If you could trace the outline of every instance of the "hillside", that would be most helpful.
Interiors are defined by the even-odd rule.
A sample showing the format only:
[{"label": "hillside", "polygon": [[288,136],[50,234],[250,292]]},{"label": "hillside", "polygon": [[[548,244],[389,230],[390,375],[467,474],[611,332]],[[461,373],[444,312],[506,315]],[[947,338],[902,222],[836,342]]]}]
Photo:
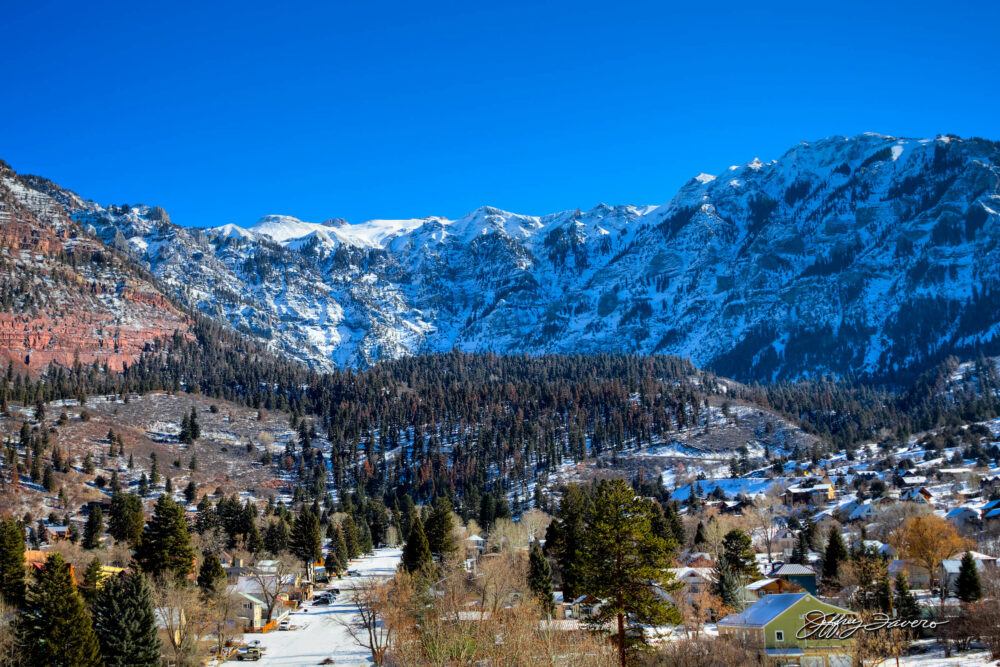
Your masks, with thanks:
[{"label": "hillside", "polygon": [[191,321],[129,260],[88,236],[68,215],[63,205],[30,185],[0,161],[0,345],[0,360],[36,374],[53,362],[66,366],[95,363],[119,371],[159,344],[160,339],[177,334],[187,336]]},{"label": "hillside", "polygon": [[39,178],[31,186],[56,198],[81,225],[145,265],[182,301],[319,370],[370,365],[380,359],[453,349],[530,354],[615,351],[677,354],[724,375],[746,380],[786,379],[835,372],[905,382],[950,354],[996,353],[997,275],[988,269],[997,261],[1000,147],[992,141],[945,136],[919,141],[869,134],[800,144],[772,162],[754,160],[715,176],[698,175],[663,206],[604,206],[535,217],[484,207],[458,219],[307,223],[288,216],[266,216],[249,229],[230,224],[202,231],[171,224],[161,210],[144,206],[100,207]]}]

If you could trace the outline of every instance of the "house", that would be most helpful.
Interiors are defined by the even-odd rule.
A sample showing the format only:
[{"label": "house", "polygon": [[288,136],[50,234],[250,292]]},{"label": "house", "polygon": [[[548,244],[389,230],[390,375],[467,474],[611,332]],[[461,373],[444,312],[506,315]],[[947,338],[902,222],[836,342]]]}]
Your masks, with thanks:
[{"label": "house", "polygon": [[901,493],[900,498],[901,501],[916,502],[914,503],[929,504],[931,501],[933,496],[929,490],[922,486],[917,486],[913,487],[910,487]]},{"label": "house", "polygon": [[807,592],[766,595],[742,612],[727,616],[718,622],[719,635],[734,639],[743,645],[763,653],[770,663],[778,667],[807,664],[814,667],[849,667],[852,663],[853,639],[830,638],[819,639],[809,627],[830,615],[842,614],[849,621],[857,618],[855,612],[823,602]]},{"label": "house", "polygon": [[814,595],[817,593],[817,573],[809,566],[791,563],[787,563],[780,566],[771,573],[771,577],[782,579],[789,583],[794,584]]},{"label": "house", "polygon": [[708,567],[680,567],[678,568],[669,568],[669,572],[673,575],[674,580],[682,584],[690,595],[696,595],[710,588],[715,584],[715,575],[714,568]]},{"label": "house", "polygon": [[890,561],[888,569],[890,579],[894,579],[901,572],[904,574],[911,589],[930,589],[930,573],[926,568],[910,560],[897,560]]},{"label": "house", "polygon": [[830,501],[835,498],[835,492],[832,482],[827,483],[819,483],[798,485],[788,487],[781,496],[785,504],[818,504]]},{"label": "house", "polygon": [[952,509],[944,516],[954,524],[957,529],[961,529],[970,526],[978,525],[980,521],[980,513],[978,509],[968,506],[963,506]]},{"label": "house", "polygon": [[980,487],[984,496],[986,496],[1000,490],[1000,474],[997,475],[985,476],[980,480]]},{"label": "house", "polygon": [[987,529],[993,530],[1000,526],[1000,500],[988,502],[981,510],[984,524]]},{"label": "house", "polygon": [[852,510],[848,516],[849,521],[855,521],[869,519],[875,515],[875,506],[870,502],[866,502],[858,505]]},{"label": "house", "polygon": [[767,595],[806,592],[804,588],[787,580],[779,578],[765,578],[748,584],[744,587],[748,594],[747,598],[753,600],[757,600]]},{"label": "house", "polygon": [[919,487],[926,485],[928,481],[926,476],[916,475],[906,475],[901,478],[901,486],[906,488]]},{"label": "house", "polygon": [[486,544],[484,539],[480,535],[474,534],[464,540],[467,559],[474,559],[483,554],[486,549]]},{"label": "house", "polygon": [[603,602],[598,598],[590,594],[584,594],[573,600],[569,605],[569,609],[567,609],[567,618],[572,618],[580,620],[596,617],[600,612]]},{"label": "house", "polygon": [[[264,620],[266,616],[266,604],[258,598],[248,593],[236,590],[234,594],[237,599],[239,610],[237,614],[237,618],[242,624],[245,631],[260,631],[265,624]],[[231,586],[230,589],[236,589]]]}]

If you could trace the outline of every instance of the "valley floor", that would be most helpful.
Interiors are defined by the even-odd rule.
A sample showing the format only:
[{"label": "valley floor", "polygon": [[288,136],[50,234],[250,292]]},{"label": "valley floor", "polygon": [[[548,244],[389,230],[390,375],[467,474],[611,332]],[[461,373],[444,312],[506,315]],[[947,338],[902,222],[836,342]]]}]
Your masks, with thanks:
[{"label": "valley floor", "polygon": [[[349,569],[358,573],[358,577],[345,577],[331,585],[343,591],[336,603],[329,606],[312,606],[311,602],[289,616],[292,625],[298,629],[286,631],[275,631],[265,634],[244,634],[244,642],[259,640],[264,649],[262,659],[256,663],[262,667],[295,667],[324,664],[333,664],[339,667],[372,664],[369,650],[360,647],[351,639],[342,623],[356,618],[354,605],[350,602],[351,590],[360,580],[370,577],[392,577],[401,558],[401,548],[376,549],[373,556],[351,561]],[[233,659],[223,664],[234,665],[238,662]]]}]

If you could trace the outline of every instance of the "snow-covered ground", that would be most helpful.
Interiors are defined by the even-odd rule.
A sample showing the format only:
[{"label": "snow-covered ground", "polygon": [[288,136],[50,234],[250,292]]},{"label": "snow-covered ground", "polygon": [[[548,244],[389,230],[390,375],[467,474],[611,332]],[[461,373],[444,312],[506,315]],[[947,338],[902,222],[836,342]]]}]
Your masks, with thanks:
[{"label": "snow-covered ground", "polygon": [[[259,640],[264,648],[262,659],[257,664],[266,667],[296,667],[320,664],[329,657],[337,667],[371,665],[370,652],[354,643],[341,623],[355,618],[350,589],[364,577],[392,577],[401,558],[401,548],[377,549],[373,556],[352,561],[348,569],[358,571],[359,577],[345,577],[331,585],[343,591],[334,605],[313,607],[310,603],[288,617],[297,629],[286,631],[275,631],[265,634],[244,634],[244,641]],[[224,664],[236,665],[235,659]]]},{"label": "snow-covered ground", "polygon": [[[955,655],[945,659],[943,650],[930,650],[927,654],[900,657],[899,662],[900,667],[976,667],[993,664],[987,651],[979,651]],[[887,660],[883,664],[889,667],[895,664],[893,660]]]}]

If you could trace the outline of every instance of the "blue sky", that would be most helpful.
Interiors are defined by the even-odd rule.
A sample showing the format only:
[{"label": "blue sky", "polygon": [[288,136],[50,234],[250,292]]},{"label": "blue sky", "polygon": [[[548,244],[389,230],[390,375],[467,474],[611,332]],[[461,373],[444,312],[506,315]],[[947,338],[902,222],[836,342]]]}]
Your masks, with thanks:
[{"label": "blue sky", "polygon": [[20,172],[42,174],[98,202],[160,204],[181,224],[209,226],[232,222],[248,226],[263,214],[284,213],[311,220],[459,216],[484,204],[533,215],[605,203],[664,203],[689,177],[753,159],[774,159],[800,140],[872,131],[900,136],[977,135],[1000,140],[1000,70],[994,47],[1000,2],[886,2],[840,3],[504,2],[154,3],[0,2],[0,35],[5,61],[0,87],[0,157]]}]

